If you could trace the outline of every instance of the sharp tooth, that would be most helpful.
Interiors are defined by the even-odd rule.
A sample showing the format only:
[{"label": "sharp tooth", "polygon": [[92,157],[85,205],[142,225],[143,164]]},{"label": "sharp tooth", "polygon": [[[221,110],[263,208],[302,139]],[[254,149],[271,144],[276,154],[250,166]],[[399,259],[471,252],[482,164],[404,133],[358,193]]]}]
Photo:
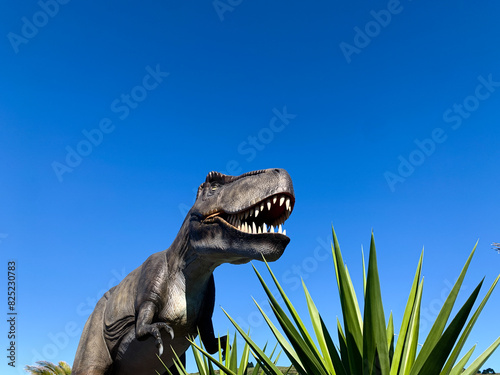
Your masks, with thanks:
[{"label": "sharp tooth", "polygon": [[246,232],[248,232],[248,225],[245,221],[243,224],[243,230]]},{"label": "sharp tooth", "polygon": [[270,231],[268,232],[273,233],[274,233],[274,227],[272,224],[270,227]]},{"label": "sharp tooth", "polygon": [[255,217],[257,217],[259,213],[259,209],[257,206],[255,209]]},{"label": "sharp tooth", "polygon": [[254,213],[253,209],[250,209],[249,211],[249,215],[250,217],[253,216],[253,211]]},{"label": "sharp tooth", "polygon": [[283,235],[286,235],[286,230],[287,229],[283,230]]},{"label": "sharp tooth", "polygon": [[246,211],[245,211],[244,215],[244,219],[248,218],[250,211],[248,210]]},{"label": "sharp tooth", "polygon": [[252,231],[253,233],[257,233],[257,231],[255,222],[253,222],[252,225]]},{"label": "sharp tooth", "polygon": [[266,203],[267,203],[267,207],[270,212],[271,209],[271,202],[269,198]]},{"label": "sharp tooth", "polygon": [[262,234],[262,229],[259,225],[258,230],[259,235],[261,232]]},{"label": "sharp tooth", "polygon": [[273,204],[276,204],[277,200],[277,196],[274,196],[273,200]]},{"label": "sharp tooth", "polygon": [[279,224],[278,231],[278,233],[282,233],[282,226],[283,225]]},{"label": "sharp tooth", "polygon": [[290,206],[290,198],[287,198],[286,201],[286,209],[289,210]]},{"label": "sharp tooth", "polygon": [[264,223],[262,227],[262,231],[263,233],[267,233],[267,227],[265,223]]},{"label": "sharp tooth", "polygon": [[280,199],[279,206],[282,206],[285,200],[285,198],[283,195]]},{"label": "sharp tooth", "polygon": [[250,233],[252,233],[252,228],[250,224],[248,226],[248,233],[252,234]]},{"label": "sharp tooth", "polygon": [[260,211],[263,211],[265,206],[263,202],[262,204],[261,202]]}]

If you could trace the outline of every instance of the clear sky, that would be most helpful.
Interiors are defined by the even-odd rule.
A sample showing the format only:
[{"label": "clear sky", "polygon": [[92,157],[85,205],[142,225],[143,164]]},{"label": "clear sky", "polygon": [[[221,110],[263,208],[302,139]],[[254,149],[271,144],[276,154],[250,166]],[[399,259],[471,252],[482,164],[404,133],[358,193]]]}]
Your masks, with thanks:
[{"label": "clear sky", "polygon": [[[459,302],[485,277],[482,297],[500,271],[500,257],[489,244],[500,241],[498,177],[500,164],[499,127],[500,90],[499,3],[489,2],[403,0],[379,1],[258,2],[236,0],[202,1],[87,2],[43,0],[5,3],[0,15],[1,43],[0,54],[0,261],[4,294],[7,287],[7,261],[16,261],[17,369],[7,367],[7,297],[5,293],[0,322],[1,374],[14,374],[37,359],[72,362],[83,325],[98,298],[153,253],[169,247],[200,184],[211,169],[234,174],[262,168],[285,167],[294,181],[297,205],[285,227],[291,241],[283,257],[271,266],[301,313],[307,314],[298,278],[302,276],[333,331],[340,311],[329,247],[333,223],[359,295],[362,291],[361,246],[368,249],[371,229],[375,232],[384,303],[388,312],[393,310],[397,332],[421,249],[425,246],[422,334],[427,330],[478,238],[479,244]],[[263,344],[271,334],[258,315],[250,296],[261,302],[266,300],[250,265],[223,265],[215,271],[217,294],[214,324],[217,332],[235,331],[218,306],[222,306]],[[497,289],[479,319],[467,347],[478,342],[477,355],[498,338],[499,293]],[[499,351],[485,365],[500,369]]]}]

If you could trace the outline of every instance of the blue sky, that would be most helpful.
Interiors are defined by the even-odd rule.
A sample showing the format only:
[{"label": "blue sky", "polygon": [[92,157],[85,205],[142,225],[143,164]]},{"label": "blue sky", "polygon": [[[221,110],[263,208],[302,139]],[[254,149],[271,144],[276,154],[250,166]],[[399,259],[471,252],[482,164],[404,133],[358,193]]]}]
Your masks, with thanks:
[{"label": "blue sky", "polygon": [[[298,280],[302,276],[332,330],[340,311],[329,250],[333,223],[352,275],[361,294],[361,246],[368,249],[371,229],[375,232],[384,303],[393,312],[398,327],[420,252],[424,245],[424,334],[478,238],[479,242],[460,301],[485,277],[484,293],[499,273],[500,257],[489,244],[500,241],[498,210],[500,64],[498,3],[409,1],[259,2],[241,1],[87,2],[42,0],[8,4],[1,13],[0,79],[0,260],[6,270],[8,260],[15,260],[17,269],[17,369],[8,368],[5,357],[0,364],[3,373],[14,373],[40,359],[73,361],[81,330],[98,297],[151,255],[169,246],[194,198],[194,191],[211,170],[237,174],[256,169],[278,167],[287,169],[294,182],[297,204],[286,226],[291,242],[282,258],[271,266],[300,311],[307,314]],[[217,294],[214,324],[218,332],[235,331],[218,306],[222,306],[263,344],[270,336],[250,298],[266,301],[250,265],[223,265],[215,271]],[[496,290],[471,334],[468,347],[477,342],[478,355],[497,338],[499,295]],[[500,369],[499,351],[485,365]],[[2,333],[8,331],[4,314]],[[9,343],[4,333],[1,347]]]}]

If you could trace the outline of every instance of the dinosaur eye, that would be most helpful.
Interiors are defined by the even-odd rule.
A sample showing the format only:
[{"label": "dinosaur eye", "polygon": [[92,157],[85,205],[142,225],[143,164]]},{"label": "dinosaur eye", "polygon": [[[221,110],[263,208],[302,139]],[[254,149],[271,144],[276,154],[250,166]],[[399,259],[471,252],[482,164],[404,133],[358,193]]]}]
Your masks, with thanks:
[{"label": "dinosaur eye", "polygon": [[207,196],[212,196],[220,186],[220,185],[221,184],[212,182],[209,187],[208,189]]}]

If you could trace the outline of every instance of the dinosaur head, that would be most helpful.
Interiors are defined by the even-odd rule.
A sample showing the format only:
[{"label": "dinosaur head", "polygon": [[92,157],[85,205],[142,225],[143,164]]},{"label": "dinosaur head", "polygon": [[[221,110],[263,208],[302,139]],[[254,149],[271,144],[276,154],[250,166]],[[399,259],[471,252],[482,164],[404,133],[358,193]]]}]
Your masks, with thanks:
[{"label": "dinosaur head", "polygon": [[283,228],[284,223],[290,215],[293,209],[295,200],[292,182],[288,173],[283,169],[267,169],[246,173],[239,176],[230,176],[215,172],[209,172],[205,182],[199,186],[196,201],[188,215],[190,243],[197,254],[213,258],[216,263],[229,263],[238,264],[265,258],[268,262],[276,260],[281,256],[290,240]]}]

